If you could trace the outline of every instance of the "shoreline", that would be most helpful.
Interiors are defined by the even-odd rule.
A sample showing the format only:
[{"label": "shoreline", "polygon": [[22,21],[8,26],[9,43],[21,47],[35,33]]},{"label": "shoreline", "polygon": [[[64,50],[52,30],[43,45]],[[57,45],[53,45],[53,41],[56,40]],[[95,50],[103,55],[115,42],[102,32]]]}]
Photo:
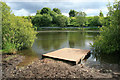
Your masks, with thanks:
[{"label": "shoreline", "polygon": [[[80,78],[87,79],[91,78],[100,79],[104,78],[109,79],[114,79],[118,78],[119,80],[120,76],[120,73],[118,73],[110,71],[105,72],[105,69],[104,71],[93,68],[91,68],[87,66],[83,65],[85,64],[80,64],[72,66],[62,61],[58,61],[51,59],[47,58],[39,60],[41,59],[37,59],[32,62],[32,63],[26,66],[22,67],[18,67],[17,65],[24,60],[25,57],[24,56],[16,55],[16,57],[12,59],[8,60],[10,61],[5,61],[4,59],[6,55],[3,55],[2,67],[3,67],[2,69],[3,73],[3,77],[4,79],[11,78]],[[9,56],[8,54],[7,56]]]},{"label": "shoreline", "polygon": [[38,30],[40,31],[35,31],[39,33],[40,32],[101,32],[98,30],[82,30],[84,31],[80,30]]},{"label": "shoreline", "polygon": [[80,31],[85,30],[99,30],[101,28],[95,27],[82,27],[84,28],[80,27],[40,27],[36,29],[38,30],[36,31],[45,30],[82,30]]}]

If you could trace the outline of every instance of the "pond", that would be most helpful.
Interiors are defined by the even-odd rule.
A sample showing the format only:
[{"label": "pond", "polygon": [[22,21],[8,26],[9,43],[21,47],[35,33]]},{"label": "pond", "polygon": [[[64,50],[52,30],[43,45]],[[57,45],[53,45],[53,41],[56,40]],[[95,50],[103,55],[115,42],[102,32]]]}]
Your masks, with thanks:
[{"label": "pond", "polygon": [[100,34],[97,32],[85,32],[69,31],[56,32],[52,31],[54,32],[40,32],[37,34],[37,38],[34,43],[32,47],[32,50],[39,55],[43,55],[42,54],[57,50],[63,48],[71,48],[86,49],[90,49],[90,47],[89,43],[93,43],[94,37],[98,35],[96,34]]},{"label": "pond", "polygon": [[[33,56],[37,56],[37,57],[41,58],[41,55],[49,52],[57,50],[63,48],[70,48],[85,49],[90,49],[90,43],[93,44],[93,42],[96,36],[99,35],[99,31],[81,31],[83,32],[79,31],[41,31],[37,34],[37,38],[34,43],[31,49],[25,50],[22,51],[22,53],[30,55],[33,57]],[[118,61],[119,57],[117,59],[114,55],[114,58],[113,56],[109,57],[111,56],[107,57],[109,56],[105,55],[108,56],[103,58],[99,57],[95,57],[92,55],[86,60],[88,61],[83,62],[83,64],[93,67],[93,66],[96,67],[96,64],[98,68],[98,65],[102,65],[107,64],[106,68],[107,67],[111,65],[111,64],[116,66],[117,65],[118,65],[120,60],[119,59]],[[30,56],[29,59],[30,61]],[[32,57],[31,59],[33,59]],[[26,60],[28,60],[27,58]]]}]

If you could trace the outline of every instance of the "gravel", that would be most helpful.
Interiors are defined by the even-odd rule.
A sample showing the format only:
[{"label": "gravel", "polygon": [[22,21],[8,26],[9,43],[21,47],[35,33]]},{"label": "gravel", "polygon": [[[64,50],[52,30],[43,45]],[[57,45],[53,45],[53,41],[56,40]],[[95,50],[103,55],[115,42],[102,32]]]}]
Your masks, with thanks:
[{"label": "gravel", "polygon": [[3,59],[2,64],[2,68],[3,74],[2,72],[3,78],[3,79],[14,78],[74,78],[91,79],[91,78],[98,79],[104,79],[102,78],[109,79],[117,79],[115,78],[119,79],[120,78],[120,74],[119,73],[115,74],[115,73],[111,71],[101,70],[103,69],[99,70],[94,68],[89,68],[89,67],[82,64],[73,65],[75,66],[69,64],[65,62],[60,61],[47,58],[41,60],[39,59],[36,60],[32,63],[26,66],[22,67],[17,67],[18,64],[23,61],[25,57],[23,56],[17,55],[17,57],[8,61],[4,61]]}]

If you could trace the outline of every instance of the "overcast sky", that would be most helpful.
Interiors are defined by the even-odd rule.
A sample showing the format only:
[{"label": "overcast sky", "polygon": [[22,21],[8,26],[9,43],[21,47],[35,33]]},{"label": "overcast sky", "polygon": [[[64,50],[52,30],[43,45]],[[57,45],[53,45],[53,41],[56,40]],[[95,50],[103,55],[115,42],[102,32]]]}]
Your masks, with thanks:
[{"label": "overcast sky", "polygon": [[[82,11],[86,12],[87,16],[94,16],[99,14],[100,10],[102,10],[103,14],[106,15],[108,11],[107,8],[108,0],[3,0],[7,3],[7,5],[11,7],[12,13],[13,13],[17,16],[22,16],[35,15],[37,10],[44,8],[42,7],[47,7],[51,8],[51,10],[54,8],[59,8],[61,11],[63,15],[69,16],[68,14],[71,8],[72,9],[73,9],[77,11]],[[112,4],[113,2],[113,0],[109,0]]]}]

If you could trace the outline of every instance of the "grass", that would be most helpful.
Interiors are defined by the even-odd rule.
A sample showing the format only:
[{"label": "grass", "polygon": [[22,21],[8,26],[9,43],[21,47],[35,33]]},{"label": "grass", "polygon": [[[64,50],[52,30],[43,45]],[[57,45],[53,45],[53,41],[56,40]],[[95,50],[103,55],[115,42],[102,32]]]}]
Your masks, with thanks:
[{"label": "grass", "polygon": [[0,54],[2,54],[3,50],[0,50]]}]

